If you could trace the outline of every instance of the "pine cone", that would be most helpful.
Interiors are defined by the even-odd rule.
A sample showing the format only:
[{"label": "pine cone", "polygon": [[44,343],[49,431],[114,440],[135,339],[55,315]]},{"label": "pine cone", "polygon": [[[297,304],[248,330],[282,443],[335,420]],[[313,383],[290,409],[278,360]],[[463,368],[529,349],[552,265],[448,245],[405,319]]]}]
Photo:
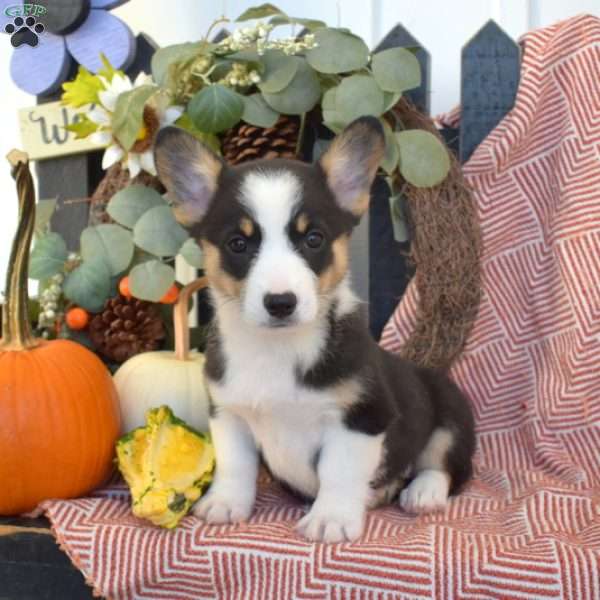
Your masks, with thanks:
[{"label": "pine cone", "polygon": [[260,158],[296,158],[296,147],[298,139],[300,126],[298,117],[281,115],[275,126],[268,128],[262,128],[250,125],[242,122],[225,133],[222,140],[222,155],[229,164],[234,165]]},{"label": "pine cone", "polygon": [[94,346],[98,352],[111,361],[121,363],[138,353],[156,350],[159,346],[159,342],[165,338],[165,331],[162,319],[158,308],[151,303],[134,298],[119,295],[106,301],[104,309],[91,320],[89,327],[89,335]]}]

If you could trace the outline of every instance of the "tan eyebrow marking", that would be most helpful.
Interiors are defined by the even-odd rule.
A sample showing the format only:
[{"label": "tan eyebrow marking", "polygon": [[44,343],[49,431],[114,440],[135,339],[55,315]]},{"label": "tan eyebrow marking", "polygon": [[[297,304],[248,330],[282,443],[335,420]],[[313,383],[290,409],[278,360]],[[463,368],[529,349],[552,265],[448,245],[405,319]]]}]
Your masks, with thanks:
[{"label": "tan eyebrow marking", "polygon": [[254,225],[252,221],[246,217],[242,217],[239,224],[240,229],[246,237],[251,237],[254,232]]},{"label": "tan eyebrow marking", "polygon": [[296,229],[298,233],[302,234],[306,233],[308,227],[309,221],[307,215],[301,212],[296,219],[295,224]]}]

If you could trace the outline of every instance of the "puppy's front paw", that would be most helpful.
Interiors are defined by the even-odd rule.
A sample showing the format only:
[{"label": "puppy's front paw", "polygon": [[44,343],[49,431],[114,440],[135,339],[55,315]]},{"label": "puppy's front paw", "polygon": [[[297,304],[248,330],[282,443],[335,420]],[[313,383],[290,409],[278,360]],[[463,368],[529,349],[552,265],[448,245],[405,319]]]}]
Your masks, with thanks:
[{"label": "puppy's front paw", "polygon": [[425,513],[443,509],[446,505],[448,499],[449,487],[449,479],[447,474],[436,470],[424,470],[418,474],[416,478],[400,493],[400,505],[406,512],[415,513]]},{"label": "puppy's front paw", "polygon": [[362,535],[364,520],[364,515],[362,511],[344,514],[332,507],[330,508],[313,506],[309,512],[298,522],[296,529],[300,534],[310,540],[320,542],[336,542],[353,541]]},{"label": "puppy's front paw", "polygon": [[246,498],[241,495],[226,494],[216,491],[213,493],[209,493],[196,504],[193,509],[194,515],[203,519],[207,522],[213,524],[217,524],[234,523],[248,520],[252,513],[254,501],[250,498]]}]

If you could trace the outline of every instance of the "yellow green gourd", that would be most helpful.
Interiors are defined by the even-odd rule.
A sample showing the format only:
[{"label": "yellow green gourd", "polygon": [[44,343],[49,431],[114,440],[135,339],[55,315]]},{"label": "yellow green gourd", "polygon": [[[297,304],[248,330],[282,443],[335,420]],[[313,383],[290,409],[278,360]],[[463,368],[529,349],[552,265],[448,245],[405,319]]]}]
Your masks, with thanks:
[{"label": "yellow green gourd", "polygon": [[174,415],[170,407],[162,406],[148,411],[146,425],[136,429],[121,438],[116,445],[119,468],[130,488],[134,515],[149,520],[155,524],[167,528],[174,528],[187,513],[192,505],[202,494],[211,482],[215,464],[214,450],[209,436],[196,431]]}]

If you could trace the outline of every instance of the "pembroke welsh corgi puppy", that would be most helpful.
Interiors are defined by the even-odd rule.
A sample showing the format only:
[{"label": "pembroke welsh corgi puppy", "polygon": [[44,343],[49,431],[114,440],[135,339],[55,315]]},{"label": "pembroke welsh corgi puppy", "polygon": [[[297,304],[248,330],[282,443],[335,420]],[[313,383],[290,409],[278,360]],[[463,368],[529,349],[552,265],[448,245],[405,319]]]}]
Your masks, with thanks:
[{"label": "pembroke welsh corgi puppy", "polygon": [[361,304],[351,289],[348,271],[349,236],[368,206],[371,185],[384,152],[384,136],[378,119],[366,117],[354,121],[337,137],[315,165],[281,159],[256,161],[231,168],[188,132],[169,126],[158,133],[155,156],[158,173],[172,200],[175,214],[202,246],[215,315],[206,349],[205,376],[212,400],[210,424],[217,460],[215,479],[206,496],[195,506],[194,513],[212,524],[244,521],[252,515],[260,457],[277,480],[315,502],[296,527],[307,539],[330,542],[353,540],[362,534],[367,509],[398,497],[403,510],[415,513],[443,508],[449,496],[469,480],[475,443],[473,417],[466,397],[443,373],[416,366],[382,350],[370,336]]}]

